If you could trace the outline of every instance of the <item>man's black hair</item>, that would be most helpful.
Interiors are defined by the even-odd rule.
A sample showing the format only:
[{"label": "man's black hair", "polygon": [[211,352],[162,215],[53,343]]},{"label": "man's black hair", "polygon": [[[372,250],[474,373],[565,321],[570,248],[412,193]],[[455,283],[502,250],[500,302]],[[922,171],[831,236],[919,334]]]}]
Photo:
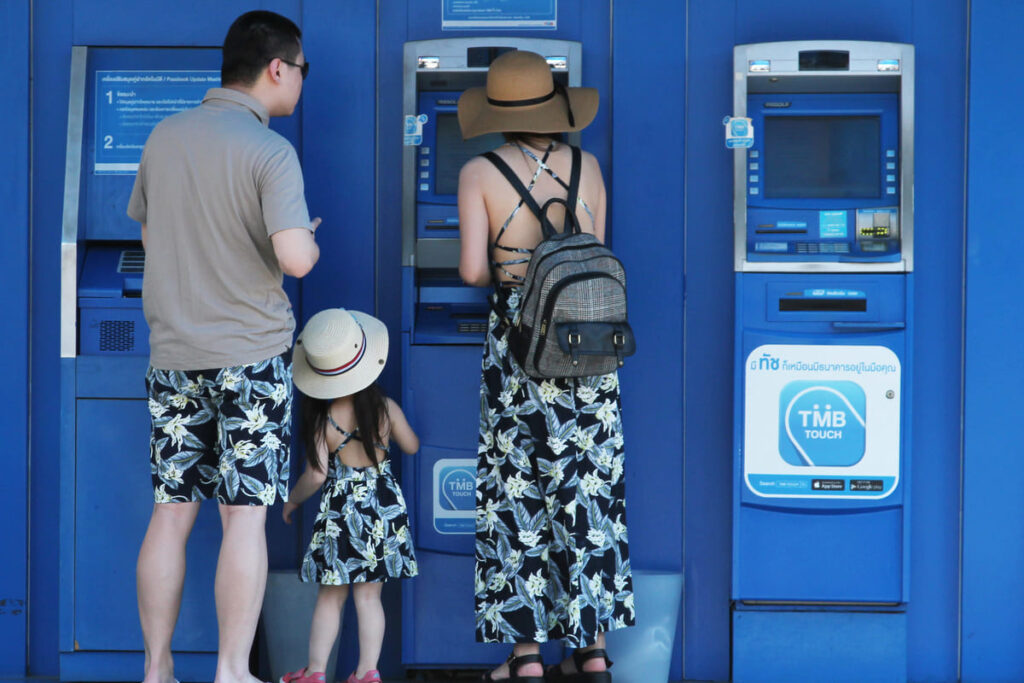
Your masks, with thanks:
[{"label": "man's black hair", "polygon": [[262,10],[254,10],[239,16],[230,27],[223,43],[221,78],[222,85],[253,85],[269,62],[276,58],[295,62],[301,49],[301,30],[288,18],[273,12]]}]

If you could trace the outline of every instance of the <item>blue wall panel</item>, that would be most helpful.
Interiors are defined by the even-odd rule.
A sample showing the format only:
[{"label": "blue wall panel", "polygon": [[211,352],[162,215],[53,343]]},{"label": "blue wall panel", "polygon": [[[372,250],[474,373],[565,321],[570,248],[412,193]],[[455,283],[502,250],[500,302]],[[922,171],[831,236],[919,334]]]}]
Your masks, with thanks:
[{"label": "blue wall panel", "polygon": [[688,28],[686,66],[686,207],[685,426],[686,522],[684,532],[686,569],[685,674],[694,679],[726,680],[729,676],[730,653],[729,592],[731,549],[732,376],[733,300],[732,253],[732,154],[724,148],[722,118],[732,111],[732,51],[736,8],[734,3],[709,3],[696,0],[688,3]]},{"label": "blue wall panel", "polygon": [[779,0],[769,3],[758,0],[736,0],[735,44],[775,41],[810,39],[832,40],[837,39],[912,42],[909,38],[914,5],[914,0],[841,0],[830,2],[815,0]]},{"label": "blue wall panel", "polygon": [[58,672],[58,514],[62,500],[54,494],[59,477],[59,431],[54,428],[60,395],[59,334],[59,256],[67,115],[67,99],[72,41],[70,0],[36,0],[33,4],[34,17],[33,50],[34,102],[32,117],[32,147],[31,322],[31,400],[29,405],[31,425],[30,554],[31,592],[29,672],[34,675],[56,676]]},{"label": "blue wall panel", "polygon": [[[612,162],[610,174],[610,210],[612,242],[629,275],[630,319],[638,340],[638,352],[620,373],[626,444],[626,479],[631,561],[635,570],[683,570],[683,306],[684,138],[683,133],[685,49],[685,7],[636,3],[614,4],[613,93],[602,92],[602,105],[612,104]],[[682,678],[682,648],[677,635],[671,680]],[[638,628],[643,628],[645,614],[639,613]],[[651,43],[661,47],[652,55]]]},{"label": "blue wall panel", "polygon": [[1021,445],[1018,400],[1024,375],[1024,356],[1020,351],[1024,322],[1015,293],[1020,285],[1020,189],[1024,184],[1024,169],[1019,160],[1020,141],[1009,143],[992,119],[1024,108],[1024,96],[1017,71],[1021,27],[1024,23],[1024,5],[1013,0],[972,0],[970,17],[971,37],[967,238],[964,440],[962,681],[1024,681],[1024,584],[1021,580],[1024,552],[1021,522],[1024,517],[1024,473],[1020,465]]},{"label": "blue wall panel", "polygon": [[960,409],[962,360],[964,167],[966,72],[966,9],[963,0],[914,0],[912,29],[899,40],[916,44],[915,251],[912,433],[910,599],[907,617],[908,679],[917,682],[955,680],[957,673],[957,643],[959,544],[958,539],[961,448]]},{"label": "blue wall panel", "polygon": [[392,396],[399,397],[401,388],[402,346],[399,338],[402,295],[401,255],[402,251],[402,138],[399,134],[403,121],[403,55],[401,44],[405,41],[425,37],[409,35],[408,0],[381,0],[379,12],[376,82],[373,89],[365,91],[375,93],[376,113],[376,156],[377,168],[376,221],[375,286],[377,315],[386,323],[392,335],[389,362],[382,376],[382,382]]},{"label": "blue wall panel", "polygon": [[28,362],[28,337],[29,189],[28,185],[29,145],[27,136],[20,132],[28,130],[29,108],[29,11],[27,3],[5,3],[0,10],[0,20],[7,29],[8,38],[0,46],[0,54],[11,72],[6,106],[0,112],[0,130],[12,132],[5,141],[5,152],[0,158],[0,206],[5,207],[6,219],[4,248],[0,257],[0,287],[5,299],[5,324],[8,334],[0,360],[0,374],[5,380],[5,398],[0,409],[0,432],[5,435],[4,475],[0,480],[0,519],[4,520],[5,530],[1,547],[5,556],[15,559],[0,566],[0,676],[19,676],[25,674],[28,603],[27,563],[19,559],[27,556],[28,530],[27,366]]},{"label": "blue wall panel", "polygon": [[281,13],[301,25],[299,18],[302,3],[298,0],[264,0],[260,2],[247,2],[243,0],[219,0],[215,2],[205,2],[201,0],[186,0],[175,2],[148,2],[136,0],[73,0],[73,40],[76,45],[108,46],[119,45],[148,46],[220,46],[232,20],[242,13],[254,9],[266,9]]}]

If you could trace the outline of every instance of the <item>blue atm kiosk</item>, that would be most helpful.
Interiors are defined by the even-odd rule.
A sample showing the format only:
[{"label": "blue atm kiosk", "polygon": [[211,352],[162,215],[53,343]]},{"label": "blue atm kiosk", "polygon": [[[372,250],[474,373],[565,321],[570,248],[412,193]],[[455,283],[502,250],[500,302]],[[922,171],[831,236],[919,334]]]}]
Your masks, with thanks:
[{"label": "blue atm kiosk", "polygon": [[734,206],[736,299],[733,546],[733,674],[736,681],[848,680],[905,681],[905,609],[909,599],[910,400],[913,243],[913,121],[914,51],[911,45],[854,41],[805,41],[738,45],[734,51],[734,116],[726,121],[727,142],[734,150]]},{"label": "blue atm kiosk", "polygon": [[[523,49],[545,55],[557,80],[566,85],[580,85],[580,43],[560,40],[494,37],[473,37],[407,42],[404,47],[404,86],[405,142],[403,159],[402,250],[403,302],[402,306],[403,404],[422,441],[419,454],[403,458],[403,485],[412,517],[420,577],[403,583],[403,663],[410,668],[485,668],[504,656],[497,649],[475,642],[473,612],[475,486],[482,345],[489,311],[487,298],[491,289],[464,286],[458,275],[459,241],[456,194],[459,171],[468,158],[503,144],[501,135],[490,135],[463,141],[457,120],[457,100],[466,88],[485,85],[487,68],[493,59],[508,50]],[[559,656],[555,644],[548,646],[550,659]],[[443,626],[437,625],[438,614],[446,615]]]},{"label": "blue atm kiosk", "polygon": [[[61,261],[61,424],[59,637],[61,681],[136,681],[143,670],[143,647],[135,590],[135,563],[153,504],[148,455],[150,424],[144,381],[149,355],[148,330],[142,313],[141,292],[144,260],[138,224],[124,215],[143,146],[151,128],[168,114],[197,105],[208,88],[220,84],[220,50],[213,49],[72,48]],[[215,506],[203,506],[190,539],[183,599],[174,640],[176,674],[184,680],[208,680],[214,676],[217,642],[217,622],[211,595],[221,530]]]}]

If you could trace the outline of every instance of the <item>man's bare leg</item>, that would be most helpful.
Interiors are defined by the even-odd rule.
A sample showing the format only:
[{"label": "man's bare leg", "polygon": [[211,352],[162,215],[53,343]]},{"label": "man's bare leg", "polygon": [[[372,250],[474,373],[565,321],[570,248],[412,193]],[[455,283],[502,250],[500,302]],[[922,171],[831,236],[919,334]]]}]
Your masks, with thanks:
[{"label": "man's bare leg", "polygon": [[215,683],[252,683],[259,680],[249,672],[249,656],[262,606],[267,574],[267,550],[265,529],[266,506],[232,506],[221,504],[219,508],[223,527],[223,535],[217,569],[215,591],[219,635],[218,658]]},{"label": "man's bare leg", "polygon": [[171,652],[171,640],[179,613],[186,568],[186,544],[199,510],[199,502],[165,503],[154,504],[152,515],[137,561],[137,591],[139,612],[145,647],[145,672],[143,683],[174,683],[174,667]]}]

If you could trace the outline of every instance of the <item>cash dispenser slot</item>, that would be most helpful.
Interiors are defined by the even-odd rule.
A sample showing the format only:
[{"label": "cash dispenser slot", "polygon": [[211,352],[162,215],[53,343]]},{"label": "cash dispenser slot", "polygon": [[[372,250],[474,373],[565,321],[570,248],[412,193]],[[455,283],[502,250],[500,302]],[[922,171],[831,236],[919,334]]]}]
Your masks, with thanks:
[{"label": "cash dispenser slot", "polygon": [[867,308],[867,299],[862,297],[850,298],[817,298],[801,296],[797,297],[780,297],[778,304],[779,312],[865,312]]}]

